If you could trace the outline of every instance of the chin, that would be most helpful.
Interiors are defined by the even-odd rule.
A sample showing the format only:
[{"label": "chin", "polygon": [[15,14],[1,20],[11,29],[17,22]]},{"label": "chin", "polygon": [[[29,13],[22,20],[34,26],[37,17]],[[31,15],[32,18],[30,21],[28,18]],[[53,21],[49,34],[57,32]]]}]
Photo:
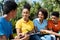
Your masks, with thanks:
[{"label": "chin", "polygon": [[40,18],[38,19],[42,20],[44,19]]}]

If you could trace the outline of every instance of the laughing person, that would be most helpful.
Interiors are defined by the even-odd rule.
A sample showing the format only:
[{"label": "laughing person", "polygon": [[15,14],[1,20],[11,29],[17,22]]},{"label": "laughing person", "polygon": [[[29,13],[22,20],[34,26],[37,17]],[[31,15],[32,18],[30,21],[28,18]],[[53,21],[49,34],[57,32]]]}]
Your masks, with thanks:
[{"label": "laughing person", "polygon": [[17,21],[16,25],[17,37],[15,38],[23,40],[29,40],[29,35],[27,35],[30,31],[31,33],[34,28],[33,22],[29,19],[30,13],[30,5],[29,4],[25,4],[23,9],[22,12],[22,18]]}]

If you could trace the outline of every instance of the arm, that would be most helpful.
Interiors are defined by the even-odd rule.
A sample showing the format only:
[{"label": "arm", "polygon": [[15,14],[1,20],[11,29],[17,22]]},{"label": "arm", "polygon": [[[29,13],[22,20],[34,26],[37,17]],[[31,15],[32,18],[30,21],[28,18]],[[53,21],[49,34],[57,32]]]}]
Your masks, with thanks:
[{"label": "arm", "polygon": [[52,34],[60,37],[60,34],[57,33],[52,31],[46,30],[42,30],[40,31],[44,31],[50,34]]},{"label": "arm", "polygon": [[0,40],[7,40],[6,36],[4,35],[3,34],[0,38]]},{"label": "arm", "polygon": [[4,29],[1,27],[3,27],[1,23],[0,24],[0,40],[7,40],[7,39],[4,33]]},{"label": "arm", "polygon": [[57,33],[52,31],[49,33],[60,37],[60,34]]},{"label": "arm", "polygon": [[12,33],[9,37],[10,40],[15,38],[13,36],[13,35]]},{"label": "arm", "polygon": [[21,29],[17,28],[16,28],[17,35],[19,35],[21,32],[22,34]]},{"label": "arm", "polygon": [[20,37],[21,34],[22,36],[21,29],[17,28],[16,27],[17,36],[15,37],[19,39]]},{"label": "arm", "polygon": [[25,34],[22,34],[22,33],[21,29],[17,28],[16,29],[17,34],[16,38],[19,39],[26,37],[25,36]]}]

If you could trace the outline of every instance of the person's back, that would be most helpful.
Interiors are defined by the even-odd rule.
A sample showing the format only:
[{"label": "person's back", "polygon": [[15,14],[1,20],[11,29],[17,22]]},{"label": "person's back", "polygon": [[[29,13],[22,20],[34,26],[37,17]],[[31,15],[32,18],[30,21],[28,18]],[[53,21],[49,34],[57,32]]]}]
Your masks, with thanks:
[{"label": "person's back", "polygon": [[[12,34],[12,26],[10,22],[7,21],[4,17],[0,17],[0,29],[2,29],[2,30],[0,30],[0,35],[3,35],[3,33],[4,33],[4,35],[6,35],[7,36],[7,38],[9,37],[10,34]],[[3,31],[1,32],[1,31]],[[2,32],[4,32],[2,33]]]}]

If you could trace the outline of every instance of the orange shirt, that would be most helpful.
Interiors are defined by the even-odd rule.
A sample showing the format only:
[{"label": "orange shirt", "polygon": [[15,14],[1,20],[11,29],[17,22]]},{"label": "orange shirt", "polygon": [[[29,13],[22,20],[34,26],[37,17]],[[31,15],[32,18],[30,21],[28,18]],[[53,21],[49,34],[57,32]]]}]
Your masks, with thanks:
[{"label": "orange shirt", "polygon": [[49,19],[47,28],[53,30],[55,32],[59,32],[60,30],[60,22],[59,20],[56,26],[51,19],[50,21]]}]

